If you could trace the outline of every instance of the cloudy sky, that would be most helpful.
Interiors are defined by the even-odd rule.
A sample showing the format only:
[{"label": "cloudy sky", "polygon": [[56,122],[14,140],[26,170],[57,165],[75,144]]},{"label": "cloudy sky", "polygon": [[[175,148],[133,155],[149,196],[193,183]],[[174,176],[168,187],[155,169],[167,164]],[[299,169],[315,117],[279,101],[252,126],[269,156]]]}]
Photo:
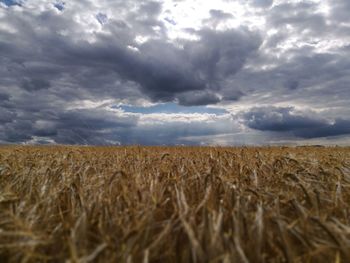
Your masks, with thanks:
[{"label": "cloudy sky", "polygon": [[46,0],[0,0],[0,143],[115,144],[176,145],[180,144],[203,145],[298,144],[350,144],[350,0],[314,0],[310,1],[284,0],[165,0],[159,1],[137,0],[79,0],[74,1]]}]

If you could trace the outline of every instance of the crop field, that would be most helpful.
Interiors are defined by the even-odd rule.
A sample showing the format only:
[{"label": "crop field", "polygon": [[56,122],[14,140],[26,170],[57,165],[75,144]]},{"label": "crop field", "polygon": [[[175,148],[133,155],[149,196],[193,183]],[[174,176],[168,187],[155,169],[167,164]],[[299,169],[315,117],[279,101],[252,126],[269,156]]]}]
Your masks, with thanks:
[{"label": "crop field", "polygon": [[105,147],[31,146],[1,146],[0,151],[0,262],[218,262],[350,262],[350,148],[334,147],[240,147],[234,148],[212,147]]}]

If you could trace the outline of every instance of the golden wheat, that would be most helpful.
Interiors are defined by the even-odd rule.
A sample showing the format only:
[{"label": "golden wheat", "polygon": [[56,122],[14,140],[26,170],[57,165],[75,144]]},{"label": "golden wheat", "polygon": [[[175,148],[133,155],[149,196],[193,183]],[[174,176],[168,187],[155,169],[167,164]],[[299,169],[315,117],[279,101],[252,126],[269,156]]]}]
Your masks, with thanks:
[{"label": "golden wheat", "polygon": [[58,146],[41,147],[3,146],[0,150],[0,262],[258,262],[350,262],[350,148],[330,147],[267,147],[263,148],[247,147],[238,148],[204,147],[75,147]]}]

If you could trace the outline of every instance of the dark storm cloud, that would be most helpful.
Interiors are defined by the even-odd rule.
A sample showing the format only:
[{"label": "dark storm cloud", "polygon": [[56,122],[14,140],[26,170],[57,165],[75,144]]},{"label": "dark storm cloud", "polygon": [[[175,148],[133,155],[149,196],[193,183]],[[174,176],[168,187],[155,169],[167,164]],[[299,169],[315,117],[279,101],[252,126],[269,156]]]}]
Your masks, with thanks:
[{"label": "dark storm cloud", "polygon": [[[196,41],[183,41],[183,49],[162,39],[152,39],[144,43],[136,43],[134,39],[136,31],[154,36],[163,33],[164,26],[156,19],[161,10],[161,4],[154,2],[145,2],[140,4],[137,17],[124,22],[115,20],[102,13],[97,13],[96,18],[101,25],[115,32],[115,35],[108,36],[96,33],[94,44],[85,40],[75,41],[57,33],[70,28],[74,31],[74,22],[65,16],[47,11],[34,16],[25,11],[24,15],[20,17],[7,13],[9,19],[20,33],[7,35],[6,40],[0,44],[7,49],[5,57],[8,61],[13,62],[20,59],[24,68],[19,67],[11,74],[27,78],[18,85],[26,90],[36,90],[50,87],[49,83],[44,79],[68,81],[70,85],[86,88],[86,92],[97,96],[103,93],[118,97],[123,93],[119,86],[112,89],[116,79],[133,83],[132,87],[138,87],[145,97],[155,101],[173,101],[180,94],[187,91],[211,89],[219,91],[224,78],[235,73],[242,68],[248,56],[258,48],[261,42],[260,36],[245,29],[229,30],[220,33],[210,29],[204,29],[194,32],[200,39]],[[41,26],[44,20],[48,30],[37,30],[33,25]],[[155,26],[160,26],[160,33],[153,31]],[[107,74],[107,78],[103,80],[100,74]],[[124,90],[128,90],[131,85],[126,85]],[[217,9],[215,15],[219,14]]]},{"label": "dark storm cloud", "polygon": [[[119,117],[114,115],[110,112],[102,110],[85,110],[72,110],[63,112],[54,118],[53,123],[48,125],[54,126],[55,127],[51,130],[56,132],[55,136],[50,135],[57,143],[70,144],[105,144],[109,137],[111,137],[111,141],[118,141],[120,135],[136,125],[136,118],[131,118]],[[44,128],[43,130],[48,130]]]},{"label": "dark storm cloud", "polygon": [[310,117],[297,114],[293,114],[293,108],[264,107],[265,108],[254,108],[250,111],[244,114],[244,118],[248,127],[259,130],[268,131],[289,131],[310,128],[321,127],[325,124],[325,120],[314,119]]},{"label": "dark storm cloud", "polygon": [[231,30],[223,32],[216,32],[208,29],[204,29],[195,33],[201,38],[197,41],[184,41],[184,48],[178,48],[172,44],[157,40],[152,40],[140,45],[134,45],[139,49],[139,53],[123,47],[107,47],[102,44],[92,46],[88,44],[82,44],[70,51],[75,61],[81,61],[86,65],[102,67],[113,71],[123,79],[137,83],[145,95],[155,101],[172,101],[176,98],[178,94],[186,91],[197,90],[212,89],[219,90],[221,82],[225,77],[235,74],[243,65],[249,55],[259,47],[260,41],[260,37],[246,30]]},{"label": "dark storm cloud", "polygon": [[32,124],[30,120],[19,120],[16,118],[9,123],[5,123],[5,124],[2,128],[1,136],[1,140],[8,142],[17,142],[17,143],[32,139],[32,134],[27,132],[31,130]]},{"label": "dark storm cloud", "polygon": [[239,30],[215,31],[207,29],[204,29],[196,33],[202,38],[197,42],[191,42],[185,45],[185,49],[189,55],[196,70],[195,73],[205,76],[205,81],[211,90],[220,90],[221,86],[221,81],[237,73],[243,66],[250,55],[258,49],[261,43],[261,39],[259,35],[253,34],[249,31],[244,29]]},{"label": "dark storm cloud", "polygon": [[196,106],[214,104],[218,103],[221,99],[216,94],[208,92],[209,91],[203,92],[198,92],[194,91],[196,92],[188,92],[180,95],[179,98],[179,104],[185,106]]},{"label": "dark storm cloud", "polygon": [[116,116],[103,110],[90,110],[86,109],[82,110],[76,109],[78,110],[72,110],[60,113],[57,117],[57,119],[59,122],[59,128],[66,128],[70,127],[75,128],[87,128],[84,126],[90,126],[97,130],[101,129],[105,129],[119,127],[131,127],[135,125],[135,118],[124,118]]},{"label": "dark storm cloud", "polygon": [[314,128],[306,130],[296,130],[294,135],[305,138],[310,138],[327,137],[332,136],[345,135],[350,134],[350,120],[338,119],[337,119],[332,123],[328,124],[318,128]]},{"label": "dark storm cloud", "polygon": [[250,111],[243,114],[243,118],[247,126],[253,129],[264,131],[283,132],[289,132],[298,137],[305,138],[315,138],[333,136],[350,134],[350,120],[339,119],[331,120],[331,121],[314,114],[310,115],[311,114],[296,111],[294,108],[290,107],[286,108],[280,107],[264,107],[262,108],[254,108]]},{"label": "dark storm cloud", "polygon": [[285,85],[288,89],[293,90],[297,89],[299,85],[299,81],[294,79],[287,79],[287,82],[286,80]]},{"label": "dark storm cloud", "polygon": [[16,114],[4,108],[0,107],[0,123],[4,124],[7,123],[12,122],[13,120],[16,116]]},{"label": "dark storm cloud", "polygon": [[[201,39],[197,41],[184,42],[184,49],[179,49],[171,45],[156,41],[150,41],[139,47],[140,51],[146,58],[140,57],[141,64],[135,67],[136,61],[129,70],[127,70],[126,77],[139,83],[144,92],[157,101],[171,101],[183,92],[188,91],[204,90],[206,89],[220,91],[222,80],[226,77],[234,74],[241,69],[249,55],[259,47],[260,41],[260,37],[246,30],[230,30],[223,32],[217,32],[207,29],[195,32]],[[122,65],[123,69],[128,69],[128,66]]]}]

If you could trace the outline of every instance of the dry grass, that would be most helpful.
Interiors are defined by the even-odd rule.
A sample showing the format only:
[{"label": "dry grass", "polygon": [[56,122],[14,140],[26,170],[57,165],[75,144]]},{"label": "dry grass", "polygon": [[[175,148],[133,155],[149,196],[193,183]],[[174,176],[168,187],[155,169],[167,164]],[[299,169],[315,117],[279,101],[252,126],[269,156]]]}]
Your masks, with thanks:
[{"label": "dry grass", "polygon": [[0,262],[214,262],[350,262],[350,148],[319,148],[313,147],[291,148],[231,148],[103,147],[0,147]]}]

